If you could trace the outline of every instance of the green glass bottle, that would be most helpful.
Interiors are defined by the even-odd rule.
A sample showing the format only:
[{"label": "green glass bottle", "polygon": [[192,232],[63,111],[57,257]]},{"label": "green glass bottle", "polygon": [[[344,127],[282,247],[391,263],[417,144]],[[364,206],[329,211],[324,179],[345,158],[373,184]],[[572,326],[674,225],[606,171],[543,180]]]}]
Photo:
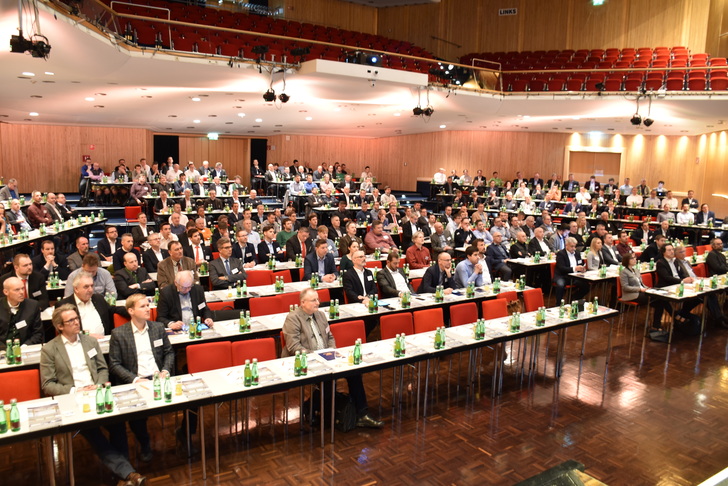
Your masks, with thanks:
[{"label": "green glass bottle", "polygon": [[192,319],[189,324],[189,339],[193,340],[196,336],[196,323],[195,319]]},{"label": "green glass bottle", "polygon": [[105,385],[104,407],[107,414],[113,412],[114,407],[113,394],[111,388],[111,383],[107,382]]},{"label": "green glass bottle", "polygon": [[256,358],[253,358],[252,363],[251,371],[252,377],[252,385],[256,387],[259,383],[258,361]]},{"label": "green glass bottle", "polygon": [[242,288],[241,293],[242,291],[242,297],[247,297],[247,285],[246,280],[243,280],[242,284]]},{"label": "green glass bottle", "polygon": [[440,332],[440,328],[439,327],[435,330],[434,341],[434,347],[436,350],[441,349],[442,345],[442,336]]},{"label": "green glass bottle", "polygon": [[96,396],[96,414],[103,414],[105,411],[105,405],[104,390],[102,385],[97,385]]},{"label": "green glass bottle", "polygon": [[4,401],[0,400],[0,434],[3,434],[7,432],[8,428],[8,427],[4,406]]},{"label": "green glass bottle", "polygon": [[353,353],[354,357],[354,364],[357,365],[361,364],[362,360],[361,349],[361,340],[357,338],[355,345]]},{"label": "green glass bottle", "polygon": [[6,364],[9,365],[13,365],[15,362],[15,358],[13,352],[14,348],[13,346],[13,342],[11,339],[7,339],[6,344]]},{"label": "green glass bottle", "polygon": [[404,357],[406,353],[406,346],[405,333],[400,334],[400,356]]},{"label": "green glass bottle", "polygon": [[155,401],[162,400],[162,393],[161,380],[158,371],[155,371],[153,377],[153,396]]},{"label": "green glass bottle", "polygon": [[244,386],[249,388],[252,384],[252,373],[250,365],[250,360],[246,358],[245,362],[244,373]]},{"label": "green glass bottle", "polygon": [[156,305],[158,305],[160,296],[158,287],[156,290],[155,288],[154,303]]},{"label": "green glass bottle", "polygon": [[306,376],[308,371],[307,359],[307,355],[306,351],[302,351],[304,352],[301,352],[301,360],[300,358],[301,366],[301,376]]},{"label": "green glass bottle", "polygon": [[10,402],[11,406],[10,415],[10,425],[11,431],[16,432],[20,431],[21,428],[20,413],[17,406],[17,401],[14,397]]},{"label": "green glass bottle", "polygon": [[397,358],[401,357],[400,336],[399,334],[396,334],[394,342],[394,347],[393,354],[395,358]]},{"label": "green glass bottle", "polygon": [[196,324],[195,335],[196,339],[201,339],[202,336],[201,319],[198,315],[196,322]]},{"label": "green glass bottle", "polygon": [[299,377],[297,376],[301,376],[301,360],[300,351],[296,351],[295,357],[294,360],[294,376]]},{"label": "green glass bottle", "polygon": [[167,404],[172,402],[173,390],[171,377],[167,374],[164,380],[164,400]]}]

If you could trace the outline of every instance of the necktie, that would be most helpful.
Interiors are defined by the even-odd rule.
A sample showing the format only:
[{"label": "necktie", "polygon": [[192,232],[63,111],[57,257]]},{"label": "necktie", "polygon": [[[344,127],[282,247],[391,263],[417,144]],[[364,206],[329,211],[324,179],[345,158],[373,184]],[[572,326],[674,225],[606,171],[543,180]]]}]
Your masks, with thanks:
[{"label": "necktie", "polygon": [[181,272],[182,270],[181,262],[178,262],[176,265],[177,272]]},{"label": "necktie", "polygon": [[22,279],[24,288],[24,296],[27,300],[28,296],[28,291],[27,282],[27,278],[23,278],[25,279]]},{"label": "necktie", "polygon": [[195,256],[196,262],[200,262],[202,260],[201,258],[200,251],[200,247],[198,244],[195,248]]},{"label": "necktie", "polygon": [[303,242],[301,242],[301,254],[302,258],[305,258],[306,256],[306,246],[305,241]]},{"label": "necktie", "polygon": [[312,329],[312,332],[316,341],[317,350],[318,349],[323,349],[325,346],[324,342],[317,326],[312,317],[309,317],[308,320],[310,325]]},{"label": "necktie", "polygon": [[230,276],[231,274],[230,266],[229,264],[229,260],[225,259],[227,260],[224,260],[224,263],[227,275]]}]

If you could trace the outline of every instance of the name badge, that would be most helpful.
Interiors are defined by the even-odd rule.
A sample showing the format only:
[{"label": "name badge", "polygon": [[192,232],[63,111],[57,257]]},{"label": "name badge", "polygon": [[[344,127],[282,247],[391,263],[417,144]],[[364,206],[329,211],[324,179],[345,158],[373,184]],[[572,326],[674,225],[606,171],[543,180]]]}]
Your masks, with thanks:
[{"label": "name badge", "polygon": [[38,291],[32,293],[32,296],[35,297],[39,297],[42,293],[39,289]]},{"label": "name badge", "polygon": [[198,310],[202,310],[206,305],[206,304],[207,303],[203,302],[198,305]]},{"label": "name badge", "polygon": [[95,348],[91,348],[87,353],[88,357],[90,358],[94,358],[97,354],[97,352]]},{"label": "name badge", "polygon": [[205,255],[205,260],[210,260],[210,255]]},{"label": "name badge", "polygon": [[372,276],[370,275],[368,275],[367,278],[368,281],[372,281]]},{"label": "name badge", "polygon": [[16,328],[19,329],[25,328],[26,326],[27,325],[25,320],[23,320],[16,323]]},{"label": "name badge", "polygon": [[232,274],[236,274],[240,271],[236,268],[233,268],[231,271]]},{"label": "name badge", "polygon": [[159,339],[154,340],[153,344],[155,348],[157,347],[161,347],[163,345],[163,341],[161,338]]}]

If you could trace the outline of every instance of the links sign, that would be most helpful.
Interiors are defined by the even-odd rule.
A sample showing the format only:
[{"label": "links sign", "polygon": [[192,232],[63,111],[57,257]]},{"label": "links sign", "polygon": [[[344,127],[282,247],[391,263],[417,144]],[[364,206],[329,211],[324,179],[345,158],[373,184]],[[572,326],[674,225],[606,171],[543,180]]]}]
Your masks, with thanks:
[{"label": "links sign", "polygon": [[498,11],[499,16],[513,16],[517,15],[517,8],[503,8]]}]

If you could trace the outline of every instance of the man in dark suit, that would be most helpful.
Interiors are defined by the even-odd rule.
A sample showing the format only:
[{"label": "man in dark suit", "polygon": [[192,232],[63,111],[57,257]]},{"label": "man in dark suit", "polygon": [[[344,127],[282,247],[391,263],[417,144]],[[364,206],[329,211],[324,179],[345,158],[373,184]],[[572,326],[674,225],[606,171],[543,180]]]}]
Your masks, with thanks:
[{"label": "man in dark suit", "polygon": [[[277,244],[275,237],[275,228],[271,225],[266,224],[263,228],[263,239],[259,244],[257,254],[259,263],[266,263],[269,259],[269,255],[273,255],[275,260],[280,262],[284,261],[285,255],[285,251]],[[290,237],[289,241],[295,239]]]},{"label": "man in dark suit", "polygon": [[158,320],[171,330],[177,331],[188,325],[191,319],[199,317],[209,327],[213,326],[213,315],[205,301],[203,288],[198,284],[194,284],[194,274],[190,271],[179,271],[174,278],[174,285],[169,285],[161,290],[158,306]]},{"label": "man in dark suit", "polygon": [[364,245],[363,241],[357,234],[357,226],[355,222],[351,221],[346,224],[346,234],[340,239],[339,246],[339,255],[343,256],[348,254],[348,249],[350,245],[351,241],[355,240],[359,243],[359,247],[363,249]]},{"label": "man in dark suit", "polygon": [[406,290],[410,292],[415,292],[405,276],[403,272],[399,267],[400,256],[397,251],[393,251],[388,254],[386,264],[384,269],[377,273],[377,283],[381,294],[383,298],[388,298],[399,297]]},{"label": "man in dark suit", "polygon": [[311,275],[315,273],[319,275],[320,279],[324,282],[330,283],[334,282],[339,275],[333,254],[329,253],[328,244],[327,239],[318,239],[315,243],[315,250],[308,253],[304,260],[304,280],[310,279]]},{"label": "man in dark suit", "polygon": [[3,287],[4,297],[0,298],[0,349],[5,349],[7,340],[19,339],[21,344],[42,344],[44,340],[43,328],[40,317],[40,307],[36,301],[25,298],[25,289],[22,281],[14,276],[4,280]]},{"label": "man in dark suit", "polygon": [[[59,335],[42,348],[40,362],[41,387],[45,396],[55,396],[68,394],[72,392],[92,392],[109,380],[108,368],[99,344],[95,338],[81,334],[80,320],[75,308],[70,305],[61,305],[55,309],[51,320]],[[128,460],[128,446],[124,423],[113,423],[104,426],[109,432],[108,440],[99,428],[84,428],[80,432],[87,440],[104,465],[120,479],[118,485],[129,486],[141,486],[146,484],[146,478],[137,473]],[[81,370],[71,366],[73,359],[85,360],[87,370]]]},{"label": "man in dark suit", "polygon": [[487,264],[493,278],[498,277],[504,280],[510,280],[512,276],[512,270],[508,264],[509,256],[505,246],[502,241],[504,236],[499,232],[493,232],[493,243],[487,247],[485,254]]},{"label": "man in dark suit", "polygon": [[82,273],[78,273],[72,282],[68,282],[67,285],[73,285],[73,294],[57,302],[56,307],[60,305],[67,304],[73,305],[76,308],[81,320],[81,329],[89,332],[89,334],[98,339],[110,335],[114,327],[113,316],[113,311],[106,302],[103,295],[94,293],[94,283],[93,278],[90,274]]},{"label": "man in dark suit", "polygon": [[709,210],[709,207],[707,203],[703,203],[700,208],[700,212],[697,213],[695,220],[696,224],[707,224],[712,221],[715,224],[715,213]]},{"label": "man in dark suit", "polygon": [[97,245],[97,252],[101,258],[109,262],[113,261],[113,256],[119,246],[117,241],[118,233],[117,228],[111,225],[104,228],[105,237],[100,240]]},{"label": "man in dark suit", "polygon": [[169,244],[169,257],[160,262],[157,267],[157,283],[160,290],[174,283],[175,275],[181,271],[186,270],[194,272],[195,280],[197,278],[195,261],[190,258],[183,255],[183,249],[181,243],[174,241]]},{"label": "man in dark suit", "polygon": [[545,189],[544,182],[545,181],[541,178],[539,173],[535,173],[533,178],[531,178],[528,182],[531,188],[535,189],[538,184],[543,189]]},{"label": "man in dark suit", "polygon": [[134,246],[133,236],[129,233],[125,233],[121,238],[121,245],[113,255],[113,261],[114,269],[123,269],[124,265],[123,261],[124,257],[127,253],[133,253],[137,257],[137,261],[141,261],[141,255],[139,251]]},{"label": "man in dark suit", "polygon": [[347,208],[347,204],[345,200],[338,200],[338,209],[332,213],[331,217],[338,216],[341,222],[345,223],[353,219],[352,212],[346,209]]},{"label": "man in dark suit", "polygon": [[630,234],[630,238],[638,245],[644,244],[647,245],[652,242],[654,236],[650,230],[649,222],[643,221],[640,226],[640,227],[636,229]]},{"label": "man in dark suit", "polygon": [[160,262],[169,256],[169,252],[161,248],[161,237],[159,233],[151,233],[147,239],[150,246],[143,254],[142,258],[143,258],[144,267],[148,273],[156,273],[159,262]]},{"label": "man in dark suit", "polygon": [[579,182],[575,180],[573,174],[569,174],[568,178],[569,179],[563,183],[562,189],[563,191],[578,192],[579,190]]},{"label": "man in dark suit", "polygon": [[42,311],[49,307],[49,299],[46,287],[46,280],[41,273],[33,271],[33,264],[31,259],[27,254],[21,253],[17,253],[13,259],[13,271],[5,274],[0,280],[1,285],[5,280],[11,277],[17,277],[24,283],[25,289],[25,298],[29,298],[37,301]]},{"label": "man in dark suit", "polygon": [[286,257],[288,261],[294,261],[297,255],[301,255],[304,260],[306,259],[309,254],[314,253],[313,244],[310,238],[310,231],[308,227],[300,227],[296,235],[288,239],[286,243]]},{"label": "man in dark suit", "polygon": [[660,259],[662,255],[662,249],[666,243],[666,239],[661,235],[656,235],[652,243],[649,244],[641,254],[639,258],[639,262],[649,262],[651,259],[656,261]]},{"label": "man in dark suit", "polygon": [[248,232],[243,228],[236,231],[236,237],[237,241],[233,244],[232,251],[232,256],[241,260],[246,268],[254,267],[257,263],[256,254],[256,250],[253,244],[248,242]]},{"label": "man in dark suit", "polygon": [[711,251],[706,254],[705,261],[709,276],[718,275],[722,275],[728,273],[728,266],[726,257],[723,253],[723,241],[719,238],[714,238],[711,242]]},{"label": "man in dark suit", "polygon": [[598,193],[600,188],[600,184],[597,180],[596,182],[596,178],[593,174],[589,180],[584,184],[584,188],[586,188],[589,193]]},{"label": "man in dark suit", "polygon": [[585,263],[580,254],[576,249],[577,241],[572,237],[567,237],[565,243],[565,248],[556,253],[556,261],[553,282],[556,287],[555,295],[557,304],[560,304],[564,295],[566,286],[570,280],[575,287],[571,296],[572,300],[579,300],[586,296],[590,288],[589,284],[581,279],[571,279],[570,274],[576,272],[582,272],[586,271]]},{"label": "man in dark suit", "polygon": [[353,256],[353,262],[354,268],[344,273],[343,280],[343,286],[347,299],[348,303],[355,303],[360,302],[367,306],[369,301],[369,296],[374,294],[376,290],[372,274],[370,270],[365,267],[366,257],[364,251],[358,249]]},{"label": "man in dark suit", "polygon": [[67,279],[69,272],[67,260],[63,255],[56,254],[54,242],[51,240],[44,240],[41,244],[41,253],[32,258],[33,266],[34,271],[40,273],[47,281],[51,273],[54,272],[63,280]]},{"label": "man in dark suit", "polygon": [[[137,294],[127,298],[125,307],[131,318],[129,322],[113,330],[109,344],[109,363],[110,372],[116,384],[125,384],[151,380],[156,371],[162,380],[170,375],[174,368],[174,352],[164,327],[160,322],[149,321],[150,314],[149,303],[145,296]],[[152,450],[145,417],[128,422],[141,447],[141,461],[148,462],[152,460]]]},{"label": "man in dark suit", "polygon": [[523,258],[530,257],[530,253],[528,248],[528,244],[526,243],[527,237],[525,232],[519,229],[516,232],[516,241],[510,246],[509,253],[510,258]]},{"label": "man in dark suit", "polygon": [[218,245],[219,257],[210,263],[210,280],[214,290],[221,290],[236,285],[237,282],[244,281],[247,277],[244,267],[243,261],[232,256],[233,250],[232,244],[229,238],[224,237],[218,240]]},{"label": "man in dark suit", "polygon": [[192,228],[187,231],[188,240],[190,245],[184,248],[184,255],[193,260],[198,268],[204,262],[209,262],[212,258],[212,251],[210,247],[204,244],[202,233],[196,228]]},{"label": "man in dark suit", "polygon": [[[676,261],[674,245],[666,243],[660,247],[660,253],[661,257],[656,263],[656,270],[657,280],[654,287],[662,288],[681,283],[691,283],[695,280],[687,274],[685,268]],[[664,311],[671,312],[672,308],[669,303],[661,299],[653,299],[654,314],[653,323],[653,327],[658,328]],[[682,302],[681,314],[675,318],[679,321],[684,320],[691,310],[701,303],[701,299],[690,299]]]},{"label": "man in dark suit", "polygon": [[437,264],[431,266],[426,270],[417,293],[435,293],[437,285],[443,285],[445,294],[450,294],[455,287],[454,273],[452,271],[452,258],[448,252],[444,251],[437,256]]},{"label": "man in dark suit", "polygon": [[[300,305],[298,309],[288,314],[284,323],[282,331],[285,342],[282,351],[282,357],[295,355],[296,351],[313,352],[321,349],[337,347],[335,341],[328,324],[325,314],[318,309],[319,305],[318,295],[315,290],[309,288],[303,290],[300,294]],[[383,427],[384,423],[369,416],[365,391],[360,374],[354,374],[347,377],[349,393],[357,411],[357,427],[379,428]],[[327,403],[332,399],[329,395]],[[326,389],[331,389],[327,385]]]},{"label": "man in dark suit", "polygon": [[668,240],[672,239],[677,235],[673,228],[670,227],[670,220],[663,220],[660,224],[653,232],[653,239],[658,235],[662,235]]},{"label": "man in dark suit", "polygon": [[344,228],[346,226],[341,224],[341,220],[336,216],[332,216],[330,219],[330,224],[328,232],[328,238],[334,241],[341,238],[345,235]]},{"label": "man in dark suit", "polygon": [[137,257],[134,253],[130,252],[123,256],[123,263],[124,267],[115,270],[114,281],[117,290],[117,294],[120,299],[125,299],[134,294],[153,294],[156,284],[149,276],[144,267],[140,267]]}]

